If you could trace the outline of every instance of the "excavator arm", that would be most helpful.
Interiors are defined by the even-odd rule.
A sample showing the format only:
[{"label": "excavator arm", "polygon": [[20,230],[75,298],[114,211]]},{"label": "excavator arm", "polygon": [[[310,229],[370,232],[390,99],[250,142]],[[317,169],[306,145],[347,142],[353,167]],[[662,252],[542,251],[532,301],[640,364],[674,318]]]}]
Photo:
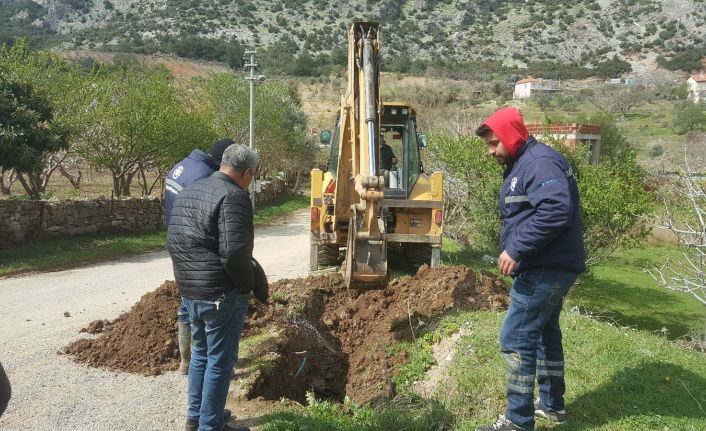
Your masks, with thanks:
[{"label": "excavator arm", "polygon": [[[424,175],[419,156],[420,148],[426,145],[426,137],[416,131],[416,112],[408,103],[387,101],[383,104],[380,97],[380,26],[373,22],[356,22],[349,29],[347,88],[341,99],[333,134],[329,131],[322,132],[322,142],[332,145],[326,170],[316,168],[311,171],[311,241],[310,267],[312,271],[338,265],[340,248],[345,248],[344,281],[347,286],[358,284],[376,284],[387,281],[388,274],[387,253],[389,244],[403,251],[413,265],[428,263],[433,267],[440,264],[443,214],[443,176],[441,172]],[[382,166],[380,150],[382,142],[390,152],[390,144],[395,145],[398,162],[395,166]],[[390,142],[383,142],[381,135]]]},{"label": "excavator arm", "polygon": [[346,257],[344,268],[344,279],[347,287],[355,282],[374,283],[387,280],[387,259],[384,223],[379,220],[379,203],[383,200],[384,178],[378,175],[378,146],[381,106],[379,91],[380,63],[379,23],[355,22],[349,30],[348,88],[341,101],[341,114],[339,140],[338,182],[334,193],[338,220],[348,220]]}]

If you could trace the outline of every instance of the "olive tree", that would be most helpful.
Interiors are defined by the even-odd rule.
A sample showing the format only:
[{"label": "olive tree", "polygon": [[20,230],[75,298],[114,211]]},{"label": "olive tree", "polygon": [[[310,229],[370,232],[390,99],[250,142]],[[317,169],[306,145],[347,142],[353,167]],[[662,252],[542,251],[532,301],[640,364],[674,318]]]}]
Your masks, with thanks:
[{"label": "olive tree", "polygon": [[45,168],[46,160],[54,153],[68,146],[66,133],[54,120],[53,106],[48,98],[29,83],[0,68],[0,161],[3,170],[14,170],[27,194],[36,199],[46,186],[41,176]]},{"label": "olive tree", "polygon": [[487,156],[486,146],[483,140],[471,136],[438,134],[430,136],[430,149],[428,153],[433,160],[432,164],[444,172],[445,218],[447,222],[445,233],[455,238],[465,238],[477,249],[485,251],[493,250],[497,247],[501,224],[498,206],[498,197],[502,181],[502,167],[492,158]]},{"label": "olive tree", "polygon": [[81,156],[95,167],[108,169],[112,176],[114,193],[118,196],[130,195],[132,182],[137,177],[144,194],[151,193],[157,181],[149,183],[145,171],[157,170],[157,179],[166,172],[171,165],[187,154],[193,148],[204,148],[215,138],[209,123],[210,119],[192,106],[182,97],[168,70],[161,67],[146,67],[115,70],[99,75],[91,86],[92,100],[87,109],[91,116],[80,137],[81,144],[78,150]]},{"label": "olive tree", "polygon": [[[0,47],[0,66],[31,87],[35,93],[43,95],[51,107],[54,128],[61,128],[66,144],[54,148],[50,147],[42,153],[41,167],[22,172],[18,170],[14,173],[29,195],[37,196],[45,190],[50,178],[55,171],[70,154],[70,145],[83,124],[85,114],[85,93],[84,78],[79,67],[70,65],[53,53],[34,50],[26,39],[19,38],[12,47],[4,46]],[[9,182],[12,178],[11,173],[3,178]]]},{"label": "olive tree", "polygon": [[[258,169],[258,176],[265,176],[284,170],[298,171],[311,168],[315,157],[316,147],[311,139],[307,138],[306,132],[307,116],[302,110],[298,95],[293,87],[275,82],[267,82],[257,86],[255,94],[254,124],[255,130],[255,146],[260,156],[260,163]],[[202,83],[214,110],[214,121],[216,130],[222,135],[231,137],[238,143],[248,144],[249,140],[249,85],[244,79],[231,75],[216,74]]]},{"label": "olive tree", "polygon": [[589,96],[589,100],[599,109],[604,112],[619,114],[624,120],[631,111],[649,101],[648,93],[645,87],[641,85],[607,84],[597,89]]}]

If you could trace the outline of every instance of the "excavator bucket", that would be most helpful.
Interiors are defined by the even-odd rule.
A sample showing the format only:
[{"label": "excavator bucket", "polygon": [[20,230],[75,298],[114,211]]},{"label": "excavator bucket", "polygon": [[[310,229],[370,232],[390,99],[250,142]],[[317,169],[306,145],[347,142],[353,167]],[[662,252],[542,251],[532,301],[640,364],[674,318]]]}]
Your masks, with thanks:
[{"label": "excavator bucket", "polygon": [[344,282],[347,287],[364,286],[368,286],[387,282],[388,277],[387,264],[387,245],[383,234],[377,238],[372,239],[360,234],[361,218],[354,216],[350,220],[348,241],[344,269]]}]

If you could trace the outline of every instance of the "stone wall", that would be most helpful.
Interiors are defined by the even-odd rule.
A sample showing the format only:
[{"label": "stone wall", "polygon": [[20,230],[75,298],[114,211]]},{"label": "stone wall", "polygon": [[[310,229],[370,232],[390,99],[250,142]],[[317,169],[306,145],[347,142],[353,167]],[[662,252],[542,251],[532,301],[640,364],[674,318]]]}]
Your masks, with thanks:
[{"label": "stone wall", "polygon": [[163,211],[160,199],[153,197],[120,199],[101,198],[90,200],[43,201],[0,201],[0,247],[7,247],[21,244],[29,240],[50,236],[69,236],[106,231],[123,232],[140,232],[163,227]]},{"label": "stone wall", "polygon": [[259,188],[256,184],[256,203],[262,203],[271,202],[276,200],[276,198],[281,197],[286,191],[286,185],[284,181],[277,178],[272,180],[259,181]]},{"label": "stone wall", "polygon": [[[128,233],[141,232],[163,227],[163,209],[161,200],[156,197],[113,199],[108,197],[88,200],[42,201],[20,201],[0,200],[0,248],[16,246],[37,238],[56,236],[70,236],[107,231]],[[256,199],[259,204],[273,201],[287,192],[287,186],[284,180],[277,179],[269,181],[262,181]]]}]

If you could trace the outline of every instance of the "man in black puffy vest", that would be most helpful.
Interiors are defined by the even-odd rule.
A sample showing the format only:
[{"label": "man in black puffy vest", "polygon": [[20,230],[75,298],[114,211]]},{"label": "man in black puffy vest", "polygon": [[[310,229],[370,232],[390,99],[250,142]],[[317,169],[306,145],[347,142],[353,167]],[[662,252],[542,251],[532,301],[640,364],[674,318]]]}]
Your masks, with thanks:
[{"label": "man in black puffy vest", "polygon": [[235,144],[228,147],[223,154],[219,171],[184,188],[177,196],[174,202],[168,232],[168,249],[172,259],[176,282],[192,321],[192,353],[188,378],[188,405],[186,430],[214,431],[234,430],[224,422],[224,407],[238,351],[238,345],[248,307],[249,294],[254,288],[256,276],[252,256],[254,240],[253,213],[248,188],[253,179],[258,160],[257,153],[243,145]]}]

